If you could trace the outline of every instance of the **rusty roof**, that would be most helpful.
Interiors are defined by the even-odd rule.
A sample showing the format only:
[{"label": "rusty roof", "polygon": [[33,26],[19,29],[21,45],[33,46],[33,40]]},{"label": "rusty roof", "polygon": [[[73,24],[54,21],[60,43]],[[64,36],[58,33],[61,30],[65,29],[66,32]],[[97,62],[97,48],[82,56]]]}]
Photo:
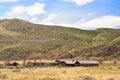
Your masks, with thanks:
[{"label": "rusty roof", "polygon": [[75,64],[76,62],[76,60],[57,60],[54,62],[62,62],[63,63],[64,62],[66,64]]},{"label": "rusty roof", "polygon": [[66,61],[68,60],[64,61],[66,64],[75,64],[77,62],[75,61]]}]

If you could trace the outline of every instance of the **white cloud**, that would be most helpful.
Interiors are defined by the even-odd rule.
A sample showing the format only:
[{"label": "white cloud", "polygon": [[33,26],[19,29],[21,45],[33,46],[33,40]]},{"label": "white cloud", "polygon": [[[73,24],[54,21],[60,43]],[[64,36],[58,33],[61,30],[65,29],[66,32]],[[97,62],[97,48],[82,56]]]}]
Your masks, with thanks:
[{"label": "white cloud", "polygon": [[63,23],[59,23],[57,24],[53,22],[55,21],[53,21],[56,17],[56,15],[54,14],[49,14],[48,17],[47,17],[44,19],[40,21],[38,18],[34,17],[31,19],[32,21],[33,22],[41,24],[50,25],[58,25],[63,26],[76,28],[83,29],[91,29],[106,28],[117,28],[115,27],[120,26],[120,16],[113,16],[109,15],[111,16],[107,15],[102,17],[95,18],[90,20],[82,19],[79,21],[75,23],[68,23],[70,24]]},{"label": "white cloud", "polygon": [[70,24],[72,23],[67,24],[65,23],[60,23],[58,24],[52,23],[52,25],[58,25],[62,26],[75,28],[82,29],[86,29],[87,30],[92,29],[105,28],[117,28],[115,27],[119,28],[120,28],[120,27],[117,26],[120,26],[120,16],[110,16],[106,15],[108,16],[98,17],[100,18],[95,18],[90,20],[82,19],[79,21],[75,23]]},{"label": "white cloud", "polygon": [[11,11],[7,12],[8,17],[9,16],[16,15],[20,15],[24,13],[25,13],[25,7],[23,6],[19,6],[12,8]]},{"label": "white cloud", "polygon": [[13,7],[10,9],[12,10],[7,12],[7,16],[11,16],[12,14],[12,16],[17,15],[15,16],[25,15],[25,14],[29,16],[34,16],[46,13],[45,9],[44,11],[45,4],[43,3],[35,3],[34,5],[26,6],[19,6]]},{"label": "white cloud", "polygon": [[22,19],[23,20],[27,20],[25,18],[20,16],[16,16],[15,18]]},{"label": "white cloud", "polygon": [[90,16],[94,15],[91,13],[86,14],[89,16]]},{"label": "white cloud", "polygon": [[31,20],[31,22],[38,23],[39,21],[40,20],[36,17],[32,17]]},{"label": "white cloud", "polygon": [[52,14],[47,15],[49,16],[44,19],[43,18],[43,22],[50,22],[56,18],[56,14],[50,13]]},{"label": "white cloud", "polygon": [[85,5],[89,3],[95,1],[93,0],[62,0],[64,1],[71,2],[77,4],[78,6]]},{"label": "white cloud", "polygon": [[35,3],[34,5],[26,7],[26,12],[31,16],[33,16],[46,13],[45,9],[44,11],[45,4],[41,3]]},{"label": "white cloud", "polygon": [[[90,20],[87,21],[83,19],[84,20],[81,20],[73,25],[74,27],[79,28],[87,29],[88,27],[88,29],[92,28],[96,29],[97,28],[117,28],[115,27],[120,26],[120,16],[105,16],[101,17]],[[81,21],[82,21],[82,22],[81,23]]]},{"label": "white cloud", "polygon": [[54,21],[53,21],[56,17],[57,15],[53,13],[50,14],[39,23],[49,25],[55,25]]},{"label": "white cloud", "polygon": [[0,2],[17,2],[19,0],[0,0]]},{"label": "white cloud", "polygon": [[36,17],[32,17],[31,20],[31,22],[39,24],[51,25],[55,25],[54,20],[55,19],[57,15],[53,13],[50,14],[45,18],[41,20]]}]

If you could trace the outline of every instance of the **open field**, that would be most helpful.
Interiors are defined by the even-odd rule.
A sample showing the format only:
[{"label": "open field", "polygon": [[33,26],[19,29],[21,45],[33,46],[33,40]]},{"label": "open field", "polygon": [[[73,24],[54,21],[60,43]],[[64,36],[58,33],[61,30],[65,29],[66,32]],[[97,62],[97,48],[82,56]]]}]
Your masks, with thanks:
[{"label": "open field", "polygon": [[0,69],[0,80],[120,80],[120,66],[113,66],[109,67],[90,67],[92,68],[88,67],[66,67],[62,68],[64,67],[61,68],[57,67],[41,68],[31,68],[15,69]]},{"label": "open field", "polygon": [[[50,67],[46,67],[40,68],[39,66],[37,67],[24,67],[22,66],[23,61],[21,59],[20,61],[15,61],[22,65],[15,67],[9,66],[5,66],[0,68],[0,80],[120,80],[120,60],[119,62],[118,60],[116,65],[113,64],[113,61],[103,61],[103,63],[98,67],[62,67],[58,66]],[[52,60],[40,60],[43,62],[55,62]],[[26,62],[30,61],[34,61],[32,60],[26,60]],[[2,64],[5,62],[1,61],[0,63]]]}]

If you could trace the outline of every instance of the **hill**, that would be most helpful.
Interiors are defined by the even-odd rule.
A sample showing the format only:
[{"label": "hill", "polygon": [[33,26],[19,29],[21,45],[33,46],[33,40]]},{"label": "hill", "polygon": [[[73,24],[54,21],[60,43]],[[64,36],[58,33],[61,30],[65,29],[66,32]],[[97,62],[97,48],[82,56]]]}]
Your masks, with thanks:
[{"label": "hill", "polygon": [[120,29],[112,29],[104,28],[93,30],[85,30],[70,28],[59,26],[53,26],[37,24],[30,23],[30,22],[18,19],[3,19],[5,20],[0,20],[0,54],[1,54],[0,58],[1,60],[8,59],[13,59],[32,58],[40,58],[55,59],[62,58],[82,59],[80,58],[95,59],[101,57],[102,57],[105,59],[111,59],[115,58],[120,59]]}]

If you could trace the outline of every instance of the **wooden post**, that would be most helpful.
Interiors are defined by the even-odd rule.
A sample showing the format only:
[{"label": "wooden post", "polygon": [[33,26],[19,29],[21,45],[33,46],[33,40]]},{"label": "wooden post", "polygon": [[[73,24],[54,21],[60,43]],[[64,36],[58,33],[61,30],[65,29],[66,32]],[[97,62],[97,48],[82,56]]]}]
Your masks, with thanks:
[{"label": "wooden post", "polygon": [[117,59],[114,59],[113,62],[114,65],[118,64],[117,63]]},{"label": "wooden post", "polygon": [[98,60],[101,65],[103,62],[103,58],[101,57],[99,57]]},{"label": "wooden post", "polygon": [[24,57],[23,62],[23,66],[27,65],[26,64],[26,59]]},{"label": "wooden post", "polygon": [[41,59],[39,59],[39,63],[40,65],[38,66],[42,66],[41,63]]},{"label": "wooden post", "polygon": [[36,66],[37,61],[38,60],[34,59],[34,66]]},{"label": "wooden post", "polygon": [[41,63],[41,59],[39,59],[39,63]]},{"label": "wooden post", "polygon": [[8,60],[4,62],[4,64],[5,66],[9,66],[10,64],[10,60]]}]

